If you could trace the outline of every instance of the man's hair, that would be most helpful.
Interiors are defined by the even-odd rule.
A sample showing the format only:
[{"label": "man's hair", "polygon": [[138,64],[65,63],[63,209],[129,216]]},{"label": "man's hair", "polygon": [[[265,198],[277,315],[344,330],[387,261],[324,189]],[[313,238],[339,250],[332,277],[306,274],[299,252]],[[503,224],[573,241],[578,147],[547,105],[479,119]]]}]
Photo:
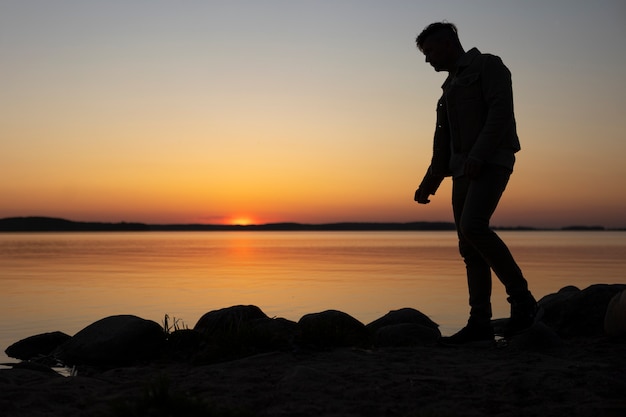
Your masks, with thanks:
[{"label": "man's hair", "polygon": [[447,22],[436,22],[429,25],[417,36],[416,41],[417,47],[421,50],[423,49],[423,45],[427,38],[433,35],[444,37],[449,37],[459,44],[460,42],[458,35],[457,27],[452,23]]}]

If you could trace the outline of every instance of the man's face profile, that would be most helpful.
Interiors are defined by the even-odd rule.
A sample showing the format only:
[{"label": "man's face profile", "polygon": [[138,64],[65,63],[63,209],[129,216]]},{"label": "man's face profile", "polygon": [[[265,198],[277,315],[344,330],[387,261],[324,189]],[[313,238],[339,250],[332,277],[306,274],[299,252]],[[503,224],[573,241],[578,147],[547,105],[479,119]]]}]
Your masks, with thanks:
[{"label": "man's face profile", "polygon": [[430,36],[423,41],[422,50],[425,57],[425,61],[431,65],[437,72],[449,70],[450,66],[450,42],[446,39],[439,36]]}]

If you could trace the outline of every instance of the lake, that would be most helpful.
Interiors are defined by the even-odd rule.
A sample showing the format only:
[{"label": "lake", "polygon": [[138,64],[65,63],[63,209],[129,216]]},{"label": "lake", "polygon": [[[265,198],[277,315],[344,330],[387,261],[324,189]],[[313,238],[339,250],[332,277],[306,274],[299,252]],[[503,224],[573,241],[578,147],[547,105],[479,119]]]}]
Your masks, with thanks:
[{"label": "lake", "polygon": [[[415,307],[439,324],[443,334],[449,334],[466,324],[468,309],[464,265],[457,251],[456,234],[449,231],[355,232],[285,232],[232,231],[224,232],[22,233],[0,233],[0,283],[2,290],[0,309],[0,362],[13,361],[3,353],[7,346],[21,339],[35,334],[59,330],[71,335],[95,321],[109,315],[132,314],[161,323],[166,313],[190,328],[208,311],[240,304],[254,304],[271,317],[282,317],[296,321],[306,314],[331,309],[342,310],[366,324],[393,310],[405,307]],[[582,289],[596,283],[626,283],[626,231],[501,231],[500,235],[506,241],[528,279],[531,289],[538,299],[569,284]],[[502,286],[494,277],[493,317],[508,317],[509,307]]]}]

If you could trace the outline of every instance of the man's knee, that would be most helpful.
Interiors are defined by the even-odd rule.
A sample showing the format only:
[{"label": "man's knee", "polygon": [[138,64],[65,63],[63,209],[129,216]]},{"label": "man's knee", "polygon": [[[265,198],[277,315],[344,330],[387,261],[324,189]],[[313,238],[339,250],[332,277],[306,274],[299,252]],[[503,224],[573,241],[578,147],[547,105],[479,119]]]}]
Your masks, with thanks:
[{"label": "man's knee", "polygon": [[485,260],[474,245],[467,239],[464,236],[459,242],[459,252],[463,260],[467,267],[471,269],[478,268],[482,268],[485,264]]},{"label": "man's knee", "polygon": [[473,242],[482,237],[488,236],[491,232],[488,222],[482,220],[476,219],[465,219],[460,223],[459,228],[460,232],[468,241]]}]

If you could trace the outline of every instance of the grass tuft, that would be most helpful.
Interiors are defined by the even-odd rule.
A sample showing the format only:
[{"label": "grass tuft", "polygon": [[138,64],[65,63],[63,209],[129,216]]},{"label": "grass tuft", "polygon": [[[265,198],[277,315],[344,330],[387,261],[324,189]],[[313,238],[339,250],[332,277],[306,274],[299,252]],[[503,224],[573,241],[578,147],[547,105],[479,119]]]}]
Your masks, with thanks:
[{"label": "grass tuft", "polygon": [[172,332],[183,329],[188,329],[188,327],[183,320],[179,318],[173,317],[170,323],[170,316],[166,313],[162,322],[162,326],[163,330],[166,335],[170,335]]}]

